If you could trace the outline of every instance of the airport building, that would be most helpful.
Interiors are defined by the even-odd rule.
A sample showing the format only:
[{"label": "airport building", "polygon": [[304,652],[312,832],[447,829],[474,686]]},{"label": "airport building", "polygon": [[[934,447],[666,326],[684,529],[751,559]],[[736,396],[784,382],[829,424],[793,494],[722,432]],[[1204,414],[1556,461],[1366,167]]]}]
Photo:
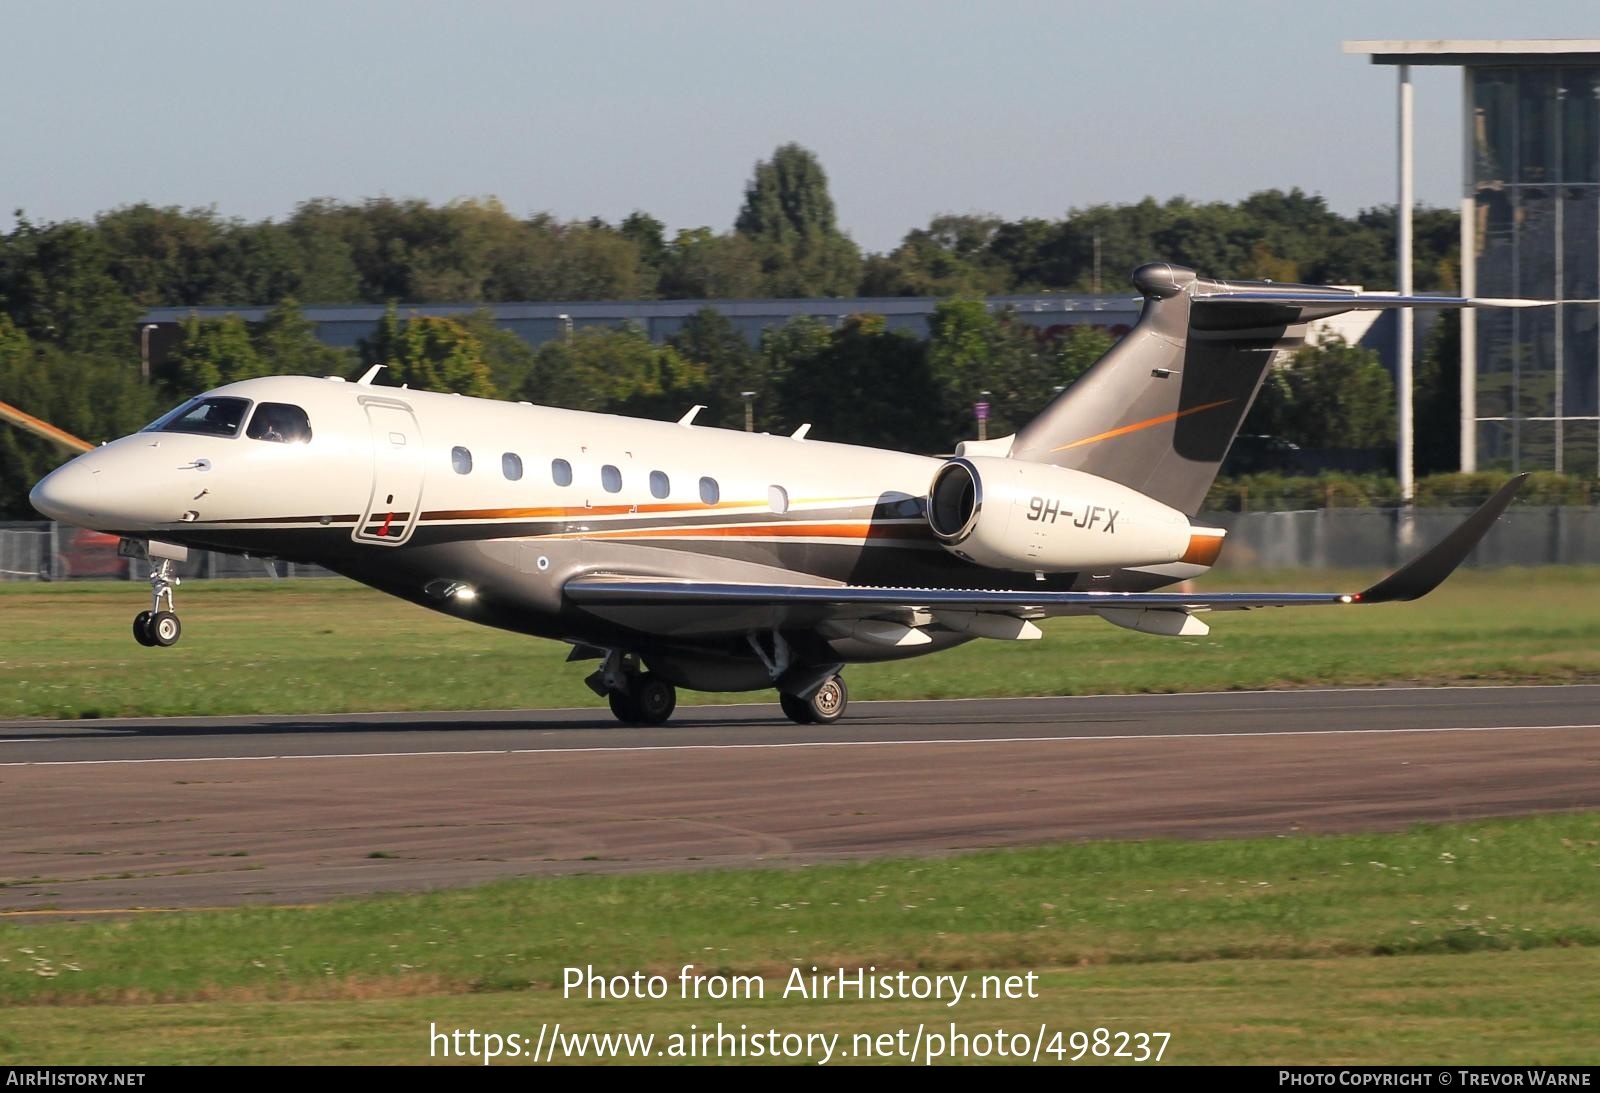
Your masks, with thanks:
[{"label": "airport building", "polygon": [[[887,328],[927,337],[929,319],[940,300],[923,297],[755,299],[496,303],[459,305],[399,304],[399,315],[462,317],[486,309],[497,323],[535,347],[586,328],[635,325],[658,343],[677,333],[694,313],[710,306],[729,319],[754,346],[766,329],[804,315],[836,326],[851,314],[883,315]],[[1019,320],[1050,335],[1076,325],[1098,325],[1119,338],[1138,319],[1140,300],[1130,292],[1122,296],[1014,295],[989,297],[991,310],[1008,310]],[[334,347],[354,347],[374,333],[386,310],[383,305],[304,306],[303,315],[316,325],[318,339]],[[148,312],[140,322],[157,326],[159,341],[176,341],[182,324],[193,314],[204,320],[234,315],[252,323],[261,321],[271,309],[264,307],[159,308]]]},{"label": "airport building", "polygon": [[[758,344],[764,331],[802,315],[836,326],[853,314],[882,315],[887,329],[927,338],[930,318],[941,300],[929,297],[865,297],[853,298],[549,302],[464,304],[401,304],[397,309],[400,316],[462,317],[481,310],[490,312],[496,324],[515,333],[534,348],[586,328],[634,325],[658,343],[672,337],[699,310],[711,307],[729,319],[753,346]],[[1138,320],[1142,301],[1130,291],[1121,295],[1022,294],[987,297],[988,307],[1038,330],[1043,338],[1054,338],[1075,326],[1097,326],[1118,339]],[[355,347],[375,333],[386,309],[384,305],[303,306],[302,313],[315,326],[318,339],[337,348]],[[203,320],[236,316],[249,323],[262,322],[271,308],[258,307],[181,307],[152,309],[139,321],[151,327],[151,351],[158,359],[179,342],[182,325],[193,315]],[[1375,349],[1388,366],[1393,339],[1392,317],[1369,312],[1341,315],[1315,323],[1313,337],[1332,335]]]},{"label": "airport building", "polygon": [[[1401,66],[1402,117],[1407,108],[1409,65],[1459,66],[1463,75],[1462,292],[1467,295],[1551,300],[1555,306],[1523,309],[1483,309],[1464,313],[1463,339],[1462,469],[1552,470],[1585,475],[1600,474],[1600,161],[1600,40],[1496,41],[1369,41],[1345,43],[1346,52],[1369,54],[1374,64]],[[1410,170],[1402,150],[1402,178]]]}]

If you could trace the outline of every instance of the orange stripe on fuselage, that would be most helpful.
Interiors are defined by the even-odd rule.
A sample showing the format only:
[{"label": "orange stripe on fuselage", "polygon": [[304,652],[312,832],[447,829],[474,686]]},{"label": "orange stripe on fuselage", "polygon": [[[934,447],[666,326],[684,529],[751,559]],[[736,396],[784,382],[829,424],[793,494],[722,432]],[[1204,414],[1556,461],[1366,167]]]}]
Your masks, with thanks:
[{"label": "orange stripe on fuselage", "polygon": [[1054,448],[1052,452],[1058,452],[1127,434],[1172,421],[1194,414],[1233,403],[1236,399],[1225,399],[1162,415],[1120,427]]},{"label": "orange stripe on fuselage", "polygon": [[[708,512],[713,510],[768,509],[768,501],[722,501],[712,504],[701,502],[686,503],[619,504],[608,505],[425,511],[421,517],[424,521],[477,520],[516,520],[625,515],[646,515]],[[796,501],[796,505],[838,504],[855,502],[868,503],[876,499],[850,497],[846,498],[807,498]]]},{"label": "orange stripe on fuselage", "polygon": [[699,503],[688,505],[667,504],[651,505],[612,505],[446,510],[427,511],[422,514],[422,520],[519,520],[639,514],[685,513],[740,507],[751,503],[729,502],[710,505]]},{"label": "orange stripe on fuselage", "polygon": [[557,536],[552,538],[610,539],[701,538],[830,538],[843,539],[920,538],[926,525],[910,524],[889,525],[866,523],[789,523],[733,526],[691,526],[627,529],[612,531],[598,531]]}]

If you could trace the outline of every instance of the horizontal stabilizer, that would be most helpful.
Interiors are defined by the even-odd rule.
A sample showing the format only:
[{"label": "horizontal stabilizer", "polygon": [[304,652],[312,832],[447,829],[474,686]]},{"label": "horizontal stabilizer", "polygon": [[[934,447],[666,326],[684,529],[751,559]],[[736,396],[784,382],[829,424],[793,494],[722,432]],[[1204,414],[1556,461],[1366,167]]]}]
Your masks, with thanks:
[{"label": "horizontal stabilizer", "polygon": [[1280,304],[1286,305],[1337,306],[1347,310],[1370,310],[1411,307],[1416,308],[1453,309],[1467,307],[1528,307],[1553,306],[1554,301],[1528,299],[1418,295],[1402,295],[1395,293],[1330,289],[1277,291],[1255,290],[1228,291],[1211,293],[1197,292],[1193,298],[1195,304],[1216,305]]},{"label": "horizontal stabilizer", "polygon": [[1364,292],[1312,286],[1284,286],[1280,289],[1245,288],[1209,292],[1197,290],[1191,299],[1196,330],[1210,330],[1298,324],[1347,312],[1398,309],[1450,310],[1477,307],[1514,308],[1552,306],[1554,301],[1449,296],[1405,295],[1389,292]]}]

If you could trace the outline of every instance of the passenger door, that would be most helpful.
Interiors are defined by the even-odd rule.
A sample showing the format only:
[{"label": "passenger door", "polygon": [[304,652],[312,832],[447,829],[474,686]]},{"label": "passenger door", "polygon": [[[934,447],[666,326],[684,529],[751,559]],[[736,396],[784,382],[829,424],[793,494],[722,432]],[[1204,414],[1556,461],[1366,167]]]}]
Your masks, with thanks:
[{"label": "passenger door", "polygon": [[409,404],[395,399],[363,395],[360,399],[369,420],[372,442],[372,488],[366,509],[351,535],[355,541],[391,547],[405,544],[418,523],[425,472],[424,456],[420,428]]}]

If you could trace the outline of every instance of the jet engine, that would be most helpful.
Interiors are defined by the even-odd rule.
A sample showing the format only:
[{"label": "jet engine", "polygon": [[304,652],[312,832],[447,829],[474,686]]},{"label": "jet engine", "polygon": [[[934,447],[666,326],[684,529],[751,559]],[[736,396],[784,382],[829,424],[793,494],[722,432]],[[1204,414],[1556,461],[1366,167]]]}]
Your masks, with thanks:
[{"label": "jet engine", "polygon": [[980,565],[1007,570],[1048,572],[1164,564],[1181,560],[1190,546],[1190,523],[1185,515],[1126,486],[1079,471],[1001,457],[974,456],[952,458],[938,469],[930,486],[927,509],[930,528],[948,551]]}]

